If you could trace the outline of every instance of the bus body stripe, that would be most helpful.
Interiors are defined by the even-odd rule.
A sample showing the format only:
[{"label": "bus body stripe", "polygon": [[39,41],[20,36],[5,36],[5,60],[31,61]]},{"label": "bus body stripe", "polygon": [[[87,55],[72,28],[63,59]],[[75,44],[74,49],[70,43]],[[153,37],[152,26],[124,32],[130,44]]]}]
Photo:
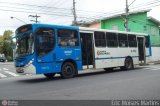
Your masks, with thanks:
[{"label": "bus body stripe", "polygon": [[[116,59],[127,58],[125,57],[109,57],[107,58],[95,58],[96,60],[107,59]],[[140,56],[130,56],[133,58],[138,58]]]}]

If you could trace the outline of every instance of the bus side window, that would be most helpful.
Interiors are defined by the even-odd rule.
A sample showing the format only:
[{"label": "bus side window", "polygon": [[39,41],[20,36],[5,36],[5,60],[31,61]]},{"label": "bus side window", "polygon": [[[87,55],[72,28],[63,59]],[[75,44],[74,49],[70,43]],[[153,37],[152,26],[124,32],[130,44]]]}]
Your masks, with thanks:
[{"label": "bus side window", "polygon": [[65,29],[59,29],[58,32],[58,45],[62,47],[71,47],[78,46],[78,32],[73,30]]},{"label": "bus side window", "polygon": [[129,47],[137,47],[137,42],[136,35],[128,34],[128,39]]},{"label": "bus side window", "polygon": [[94,32],[95,44],[96,47],[106,47],[106,40],[105,33],[103,32]]},{"label": "bus side window", "polygon": [[107,46],[110,47],[118,47],[117,34],[117,33],[110,32],[106,32]]},{"label": "bus side window", "polygon": [[119,47],[128,47],[128,43],[127,34],[123,34],[119,33],[118,36],[118,41]]}]

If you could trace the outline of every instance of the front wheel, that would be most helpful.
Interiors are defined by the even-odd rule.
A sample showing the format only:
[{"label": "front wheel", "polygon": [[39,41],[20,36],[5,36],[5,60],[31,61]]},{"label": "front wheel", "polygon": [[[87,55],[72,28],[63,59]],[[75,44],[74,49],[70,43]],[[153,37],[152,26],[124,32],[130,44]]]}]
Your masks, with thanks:
[{"label": "front wheel", "polygon": [[66,79],[69,78],[75,77],[74,76],[76,72],[75,65],[71,62],[65,62],[62,66],[62,68],[61,77]]}]

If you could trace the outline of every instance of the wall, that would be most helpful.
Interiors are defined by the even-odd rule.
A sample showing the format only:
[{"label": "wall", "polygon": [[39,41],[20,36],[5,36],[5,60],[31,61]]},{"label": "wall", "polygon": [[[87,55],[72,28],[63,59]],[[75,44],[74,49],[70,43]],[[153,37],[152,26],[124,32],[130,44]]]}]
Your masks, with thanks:
[{"label": "wall", "polygon": [[152,47],[152,53],[151,60],[154,61],[160,61],[160,47]]},{"label": "wall", "polygon": [[[135,14],[129,15],[129,19],[128,23],[129,31],[134,32],[144,32],[144,26],[146,26],[147,21],[146,17],[147,19],[147,13],[143,13],[139,14]],[[125,21],[124,17],[120,16],[118,17],[112,18],[104,20],[101,21],[101,28],[104,29],[112,29],[112,26],[116,25],[118,26],[118,30],[123,31],[125,31],[124,23]]]},{"label": "wall", "polygon": [[93,23],[87,26],[87,27],[92,28],[96,28],[100,29],[101,27],[100,22],[96,22],[94,23]]}]

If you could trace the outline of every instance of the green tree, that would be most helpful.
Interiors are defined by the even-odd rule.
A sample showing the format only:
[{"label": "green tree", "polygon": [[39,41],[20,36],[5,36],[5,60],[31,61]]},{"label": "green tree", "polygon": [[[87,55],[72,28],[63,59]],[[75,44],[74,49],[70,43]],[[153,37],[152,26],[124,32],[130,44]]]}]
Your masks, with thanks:
[{"label": "green tree", "polygon": [[10,30],[6,30],[3,35],[3,39],[2,43],[3,41],[2,46],[2,53],[4,53],[6,57],[7,60],[10,61],[12,60],[13,56],[13,51],[11,47],[11,41],[10,43],[12,33],[14,33]]},{"label": "green tree", "polygon": [[4,53],[3,52],[3,37],[4,36],[0,35],[0,54]]}]

